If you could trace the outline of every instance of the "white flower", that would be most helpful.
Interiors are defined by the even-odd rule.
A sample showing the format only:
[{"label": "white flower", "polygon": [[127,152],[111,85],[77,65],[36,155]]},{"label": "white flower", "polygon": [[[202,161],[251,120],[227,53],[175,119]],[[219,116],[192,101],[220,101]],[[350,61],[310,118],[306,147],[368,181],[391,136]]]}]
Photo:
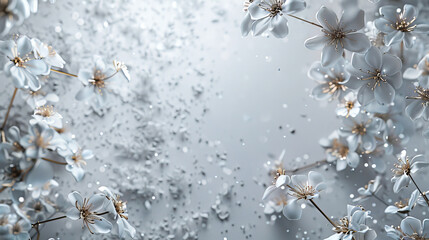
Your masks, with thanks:
[{"label": "white flower", "polygon": [[40,89],[36,91],[28,90],[26,90],[20,91],[22,97],[31,108],[34,109],[40,106],[46,105],[48,103],[56,103],[59,101],[59,97],[54,93],[46,93]]},{"label": "white flower", "polygon": [[34,110],[33,119],[30,120],[30,124],[34,125],[34,124],[42,122],[49,126],[56,128],[61,128],[63,127],[62,120],[63,117],[57,112],[54,110],[53,106],[47,105],[43,106],[39,106]]},{"label": "white flower", "polygon": [[342,56],[345,49],[354,52],[362,53],[370,47],[370,43],[365,34],[356,32],[365,27],[364,18],[364,12],[361,10],[358,11],[354,10],[346,10],[343,14],[340,20],[338,20],[337,15],[331,10],[325,7],[321,7],[316,16],[322,27],[322,34],[321,34],[305,41],[305,46],[310,49],[317,50],[323,49],[321,62],[323,66],[330,66],[336,63]]},{"label": "white flower", "polygon": [[248,13],[245,17],[241,26],[241,30],[244,37],[250,32],[250,27],[252,30],[254,35],[256,36],[260,35],[266,31],[270,31],[275,37],[279,38],[283,38],[287,36],[288,32],[288,25],[286,17],[287,15],[301,11],[306,8],[306,3],[301,0],[254,0],[248,7]]},{"label": "white flower", "polygon": [[49,149],[51,150],[55,150],[59,147],[61,147],[64,145],[64,141],[58,134],[55,130],[41,123],[37,123],[30,126],[29,129],[29,134],[20,139],[21,146],[25,148],[25,153],[28,158],[36,159],[42,156],[45,151]]},{"label": "white flower", "polygon": [[375,176],[377,177],[373,180],[370,180],[366,186],[360,188],[357,190],[360,196],[354,199],[353,202],[357,202],[359,201],[366,200],[367,198],[372,196],[376,194],[379,189],[381,189],[381,184],[380,186],[381,181],[381,177],[379,176]]},{"label": "white flower", "polygon": [[372,218],[369,216],[370,212],[369,211],[365,211],[362,207],[358,206],[347,205],[347,209],[348,215],[340,220],[339,224],[333,229],[336,233],[325,240],[353,240],[351,239],[360,240],[374,240],[377,236],[376,232],[372,229],[369,228],[366,224],[366,220]]},{"label": "white flower", "polygon": [[326,158],[328,162],[336,162],[336,171],[341,171],[345,169],[348,164],[351,168],[355,168],[358,166],[360,158],[356,152],[357,145],[353,145],[350,147],[348,142],[345,138],[338,135],[338,132],[335,131],[330,135],[328,139],[321,139],[319,142],[321,146],[325,149]]},{"label": "white flower", "polygon": [[366,105],[375,100],[380,104],[385,104],[383,105],[391,104],[394,100],[396,91],[395,90],[400,88],[402,84],[402,73],[401,75],[402,64],[401,60],[397,57],[390,54],[384,54],[376,47],[372,46],[365,54],[353,54],[351,62],[353,67],[348,68],[348,70],[353,77],[351,78],[349,82],[355,84],[354,89],[358,89],[358,100],[362,105]]},{"label": "white flower", "polygon": [[429,88],[429,54],[426,54],[420,61],[416,67],[417,68],[410,68],[406,69],[403,75],[404,78],[409,79],[417,79],[419,83],[419,86],[423,88]]},{"label": "white flower", "polygon": [[415,173],[419,170],[429,165],[429,163],[424,161],[424,155],[418,155],[414,156],[411,160],[406,156],[406,152],[404,150],[401,154],[397,164],[394,164],[395,168],[392,170],[394,174],[391,180],[394,184],[393,189],[396,194],[403,188],[408,186],[411,180],[410,175]]},{"label": "white flower", "polygon": [[[10,0],[8,1],[2,2],[1,1],[0,6],[3,10],[2,13],[0,17],[0,36],[5,36],[10,30],[14,25],[18,25],[22,24],[24,20],[30,16],[30,7],[27,1],[28,0]],[[31,1],[35,1],[37,0],[33,0]]]},{"label": "white flower", "polygon": [[336,110],[337,115],[340,116],[348,118],[349,117],[356,117],[360,112],[360,108],[361,106],[357,100],[357,96],[355,92],[350,92],[341,99]]},{"label": "white flower", "polygon": [[[92,70],[88,70],[84,69],[79,70],[78,77],[85,87],[79,91],[76,96],[76,100],[81,101],[90,100],[93,107],[97,109],[101,109],[111,102],[108,99],[109,95],[117,88],[120,88],[123,81],[121,80],[125,80],[128,82],[130,78],[128,71],[125,65],[121,63],[114,61],[113,66],[106,67],[105,63],[103,61],[98,55],[94,57],[95,66]],[[117,75],[120,71],[123,74]]]},{"label": "white flower", "polygon": [[404,202],[401,201],[397,202],[396,201],[394,205],[389,206],[385,209],[385,213],[391,214],[402,213],[409,213],[415,206],[419,196],[420,195],[418,190],[414,190],[416,191],[413,191],[409,199],[408,200],[404,200]]},{"label": "white flower", "polygon": [[128,219],[128,213],[126,205],[126,202],[120,200],[120,196],[119,194],[115,194],[108,188],[103,186],[98,189],[104,193],[109,201],[108,202],[107,210],[112,214],[113,214],[117,224],[119,237],[124,238],[126,234],[133,238],[135,237],[136,231],[134,227],[129,224]]},{"label": "white flower", "polygon": [[73,140],[68,143],[68,149],[66,150],[62,150],[61,153],[65,158],[65,159],[68,164],[66,167],[66,170],[72,173],[73,176],[78,182],[82,180],[85,174],[85,169],[84,171],[83,166],[86,166],[87,162],[88,161],[92,159],[93,159],[94,155],[92,151],[87,149],[81,149],[78,145],[76,141]]},{"label": "white flower", "polygon": [[302,175],[293,175],[291,178],[291,182],[288,188],[290,199],[288,199],[287,203],[283,210],[283,214],[290,220],[297,220],[301,218],[302,212],[301,204],[298,203],[303,200],[310,200],[314,198],[318,198],[319,192],[325,189],[326,187],[323,176],[319,173],[313,171],[309,171],[308,176]]},{"label": "white flower", "polygon": [[78,192],[74,191],[68,195],[68,199],[74,207],[68,211],[66,215],[69,219],[73,220],[77,220],[81,219],[83,222],[83,227],[87,227],[90,233],[106,233],[110,232],[112,228],[112,224],[100,215],[106,214],[108,212],[102,212],[105,204],[106,198],[103,194],[96,194],[92,196],[88,199],[81,196]]},{"label": "white flower", "polygon": [[429,33],[429,24],[423,24],[417,23],[417,19],[418,11],[415,7],[409,4],[405,4],[402,10],[395,6],[384,6],[379,9],[380,14],[382,17],[375,20],[375,24],[380,31],[386,33],[385,40],[386,45],[390,46],[390,45],[402,42],[404,42],[406,47],[409,48],[413,46],[415,35],[414,37],[414,33]]},{"label": "white flower", "polygon": [[35,38],[31,39],[32,46],[33,45],[35,58],[40,59],[44,61],[49,65],[54,67],[63,68],[65,63],[65,62],[59,54],[54,50],[52,46],[47,45],[47,44],[40,41],[39,39]]},{"label": "white flower", "polygon": [[423,227],[420,220],[416,218],[408,216],[409,217],[407,217],[401,221],[400,227],[396,229],[390,226],[385,225],[385,231],[387,232],[387,236],[392,239],[398,240],[427,239],[427,236],[429,236],[429,219],[424,219],[423,222]]},{"label": "white flower", "polygon": [[4,71],[12,76],[14,81],[13,81],[16,88],[24,88],[29,87],[31,90],[36,91],[40,89],[41,85],[38,78],[39,75],[48,75],[50,71],[49,66],[43,61],[39,59],[35,59],[33,53],[33,47],[29,38],[25,36],[21,36],[16,42],[11,40],[5,41],[0,41],[0,53],[9,59],[4,67]]}]

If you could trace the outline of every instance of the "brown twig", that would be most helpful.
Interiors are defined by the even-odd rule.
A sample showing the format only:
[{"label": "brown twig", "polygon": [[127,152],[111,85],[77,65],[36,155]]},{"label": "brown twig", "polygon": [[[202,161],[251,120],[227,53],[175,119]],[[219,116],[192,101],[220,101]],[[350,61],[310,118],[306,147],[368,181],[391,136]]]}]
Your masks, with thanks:
[{"label": "brown twig", "polygon": [[325,214],[313,200],[314,199],[309,199],[309,200],[317,209],[329,222],[334,228],[337,228],[337,225]]},{"label": "brown twig", "polygon": [[320,160],[310,164],[297,168],[296,168],[292,170],[287,170],[284,172],[292,173],[296,173],[303,170],[310,169],[315,167],[319,167],[320,166],[328,163],[326,159],[322,160]]},{"label": "brown twig", "polygon": [[4,135],[4,129],[6,125],[7,121],[9,117],[10,111],[13,105],[14,100],[16,96],[18,89],[19,88],[15,88],[11,99],[7,110],[5,118],[1,127],[0,126],[0,130],[2,130],[2,139],[5,138]]},{"label": "brown twig", "polygon": [[67,165],[67,163],[65,162],[61,162],[54,160],[42,157],[41,159],[49,162],[61,165]]},{"label": "brown twig", "polygon": [[307,20],[296,16],[291,14],[286,14],[289,16],[295,18],[299,20],[310,24],[316,26],[320,28],[323,28],[323,26],[321,25]]},{"label": "brown twig", "polygon": [[51,71],[65,75],[77,78],[78,76],[74,74],[69,73],[54,69],[51,69]]}]

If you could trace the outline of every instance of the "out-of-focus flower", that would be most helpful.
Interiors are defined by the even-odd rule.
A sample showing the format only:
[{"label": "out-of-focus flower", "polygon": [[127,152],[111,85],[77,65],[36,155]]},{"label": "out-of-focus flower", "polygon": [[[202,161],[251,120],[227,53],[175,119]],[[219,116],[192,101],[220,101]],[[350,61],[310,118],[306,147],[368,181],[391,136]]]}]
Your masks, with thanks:
[{"label": "out-of-focus flower", "polygon": [[84,69],[79,70],[78,78],[80,79],[84,86],[84,88],[79,91],[76,96],[76,99],[80,101],[89,100],[91,101],[92,106],[98,109],[105,107],[105,105],[110,103],[108,99],[110,94],[117,88],[121,87],[123,80],[129,81],[130,77],[127,69],[125,65],[121,63],[114,61],[113,66],[106,67],[106,66],[102,59],[98,56],[94,57],[95,66],[92,70],[88,70]]},{"label": "out-of-focus flower", "polygon": [[365,33],[367,37],[368,37],[370,41],[372,46],[378,47],[383,53],[386,52],[388,52],[390,48],[390,46],[386,46],[384,42],[384,38],[385,34],[377,29],[374,22],[372,21],[368,21],[366,24],[366,31]]},{"label": "out-of-focus flower", "polygon": [[415,173],[419,170],[425,167],[429,166],[429,162],[425,162],[423,155],[416,155],[410,160],[405,151],[403,151],[398,159],[398,163],[394,164],[395,168],[391,170],[394,174],[391,180],[394,184],[393,189],[396,194],[403,188],[408,186],[411,180],[410,178],[410,174]]},{"label": "out-of-focus flower", "polygon": [[376,137],[379,133],[383,125],[381,119],[377,118],[369,118],[366,114],[362,114],[354,118],[346,118],[342,119],[342,127],[340,127],[339,132],[340,136],[346,137],[349,144],[349,149],[356,149],[359,145],[365,151],[369,152],[373,151],[376,147]]},{"label": "out-of-focus flower", "polygon": [[350,148],[347,140],[343,137],[338,136],[338,132],[335,132],[330,135],[328,139],[321,139],[319,143],[325,150],[327,162],[336,162],[336,167],[337,171],[341,171],[345,169],[348,165],[352,168],[358,167],[359,161],[359,155],[355,152],[357,145],[352,146],[355,148]]},{"label": "out-of-focus flower", "polygon": [[94,155],[92,151],[87,149],[81,149],[78,144],[75,140],[70,140],[67,145],[67,149],[61,149],[59,152],[65,159],[68,164],[66,167],[66,170],[72,173],[72,174],[76,180],[77,181],[81,181],[85,174],[85,171],[83,167],[87,165],[87,161],[93,159]]},{"label": "out-of-focus flower", "polygon": [[302,175],[293,175],[291,178],[291,182],[288,188],[290,198],[287,203],[283,210],[283,214],[290,220],[298,220],[301,218],[302,212],[301,204],[298,203],[303,200],[308,200],[318,198],[320,192],[326,188],[323,176],[319,173],[313,171],[309,171],[308,176]]},{"label": "out-of-focus flower", "polygon": [[106,197],[101,194],[96,194],[92,196],[88,199],[81,196],[78,192],[74,191],[68,195],[69,200],[74,207],[68,211],[66,215],[69,219],[73,220],[77,220],[82,219],[84,228],[86,226],[91,233],[106,233],[110,232],[112,228],[112,224],[100,215],[106,212],[101,212],[104,208]]},{"label": "out-of-focus flower", "polygon": [[45,106],[40,106],[38,107],[34,110],[33,119],[30,120],[30,124],[35,125],[33,124],[39,123],[43,123],[51,127],[58,128],[62,128],[63,124],[62,123],[62,118],[63,118],[59,113],[54,110],[53,106],[47,105],[43,105]]},{"label": "out-of-focus flower", "polygon": [[247,9],[248,13],[242,23],[241,26],[242,35],[245,36],[252,30],[254,35],[257,36],[267,31],[271,32],[275,37],[279,38],[283,38],[287,36],[289,31],[288,26],[288,22],[286,16],[303,10],[306,6],[305,2],[301,0],[256,0],[252,1],[248,1],[248,5]]},{"label": "out-of-focus flower", "polygon": [[64,140],[56,133],[54,129],[50,128],[45,125],[40,123],[33,124],[29,128],[29,134],[20,139],[20,143],[25,149],[25,153],[27,157],[32,159],[36,159],[42,156],[42,155],[47,149],[54,150],[64,145]]},{"label": "out-of-focus flower", "polygon": [[20,91],[22,97],[31,108],[34,109],[40,106],[46,105],[48,103],[56,103],[59,101],[59,97],[54,93],[45,93],[40,89],[36,91],[26,90]]},{"label": "out-of-focus flower", "polygon": [[405,108],[406,112],[410,118],[414,120],[418,118],[422,117],[426,120],[429,120],[429,107],[428,109],[429,101],[429,89],[426,89],[419,86],[417,86],[415,92],[418,96],[407,97],[407,99],[411,99],[413,101]]},{"label": "out-of-focus flower", "polygon": [[429,54],[426,54],[420,61],[416,67],[417,68],[409,68],[404,72],[403,77],[407,79],[417,79],[420,87],[425,88],[429,88]]},{"label": "out-of-focus flower", "polygon": [[360,87],[357,83],[358,89],[358,100],[362,105],[366,105],[375,100],[380,104],[388,104],[392,103],[395,97],[395,89],[398,89],[402,84],[402,76],[401,72],[402,64],[401,60],[397,57],[390,54],[382,54],[377,47],[372,46],[365,54],[358,54],[354,53],[352,57],[352,67],[347,70],[356,78],[351,78],[350,81],[360,81]]},{"label": "out-of-focus flower", "polygon": [[315,99],[320,100],[332,99],[341,98],[348,92],[348,88],[345,84],[348,82],[350,75],[345,71],[344,67],[344,61],[340,59],[334,66],[330,67],[323,67],[320,62],[315,62],[310,69],[307,75],[312,79],[320,83],[319,85],[312,89],[312,95]]},{"label": "out-of-focus flower", "polygon": [[407,217],[401,221],[400,227],[395,228],[391,226],[385,226],[385,231],[387,232],[387,236],[392,239],[397,240],[403,240],[422,239],[426,239],[429,234],[429,219],[424,219],[423,222],[423,227],[420,220],[416,218],[408,216],[409,217]]},{"label": "out-of-focus flower", "polygon": [[340,116],[348,118],[349,117],[356,117],[360,112],[360,110],[361,106],[357,100],[357,97],[355,92],[348,92],[343,98],[338,101],[340,101],[336,110],[337,115]]},{"label": "out-of-focus flower", "polygon": [[372,218],[369,216],[370,212],[364,210],[361,206],[356,206],[348,205],[347,208],[348,215],[340,219],[339,223],[333,230],[337,233],[324,240],[349,240],[353,239],[366,240],[374,240],[377,236],[376,232],[372,229],[369,228],[366,224],[366,220]]},{"label": "out-of-focus flower", "polygon": [[8,205],[4,204],[0,204],[0,238],[10,240],[8,239],[15,240],[26,240],[30,239],[29,231],[31,230],[31,225],[28,219],[24,215],[20,213],[18,208],[14,204],[15,213],[13,213]]},{"label": "out-of-focus flower", "polygon": [[128,213],[126,205],[126,202],[120,200],[120,196],[119,194],[115,194],[108,188],[103,186],[99,188],[100,191],[104,193],[109,201],[107,206],[107,210],[112,214],[113,214],[117,224],[119,237],[123,238],[127,235],[134,239],[136,232],[136,231],[134,227],[129,224],[128,219]]},{"label": "out-of-focus flower", "polygon": [[361,53],[366,51],[370,47],[370,43],[365,34],[356,32],[365,27],[364,17],[364,13],[362,10],[358,11],[354,10],[346,10],[343,14],[340,20],[338,20],[337,15],[331,10],[323,6],[318,12],[316,16],[322,27],[322,34],[305,41],[305,46],[310,49],[317,50],[323,49],[321,63],[324,66],[331,66],[341,59],[345,48],[348,51]]},{"label": "out-of-focus flower", "polygon": [[373,180],[370,180],[366,186],[360,188],[357,190],[360,196],[354,199],[353,202],[356,202],[365,200],[374,195],[381,189],[381,177],[379,176],[375,176],[377,177]]},{"label": "out-of-focus flower", "polygon": [[[18,25],[22,24],[24,20],[30,16],[30,7],[27,0],[11,0],[9,1],[2,1],[0,4],[2,10],[0,18],[0,36],[5,36],[10,30],[14,25]],[[33,0],[31,1],[37,1]]]},{"label": "out-of-focus flower", "polygon": [[50,46],[47,44],[40,41],[39,39],[34,38],[30,40],[32,44],[34,49],[34,54],[36,59],[41,59],[45,62],[50,66],[61,68],[63,68],[65,63],[65,62],[59,54],[54,50],[52,46]]},{"label": "out-of-focus flower", "polygon": [[48,75],[50,71],[49,65],[47,65],[44,61],[39,59],[35,59],[33,53],[33,47],[29,38],[25,36],[21,36],[16,42],[12,40],[4,41],[0,41],[0,53],[10,60],[5,63],[4,69],[5,73],[10,74],[14,80],[13,82],[16,88],[24,88],[29,87],[33,91],[37,91],[41,86],[40,82],[38,78],[39,75]]},{"label": "out-of-focus flower", "polygon": [[413,46],[415,36],[414,33],[429,33],[429,24],[421,24],[417,22],[418,11],[415,7],[409,4],[405,4],[402,10],[395,6],[384,6],[379,9],[380,14],[382,17],[375,20],[375,24],[378,29],[386,34],[385,39],[386,45],[390,45],[402,42],[404,42],[406,47],[409,48]]}]

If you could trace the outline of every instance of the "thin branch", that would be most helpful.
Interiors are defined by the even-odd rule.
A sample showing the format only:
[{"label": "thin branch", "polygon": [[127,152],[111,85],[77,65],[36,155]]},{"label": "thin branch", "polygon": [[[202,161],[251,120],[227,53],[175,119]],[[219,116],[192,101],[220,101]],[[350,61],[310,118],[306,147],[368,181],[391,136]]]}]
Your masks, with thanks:
[{"label": "thin branch", "polygon": [[[16,96],[18,89],[19,88],[15,88],[11,99],[7,110],[5,118],[1,127],[0,126],[0,130],[2,130],[3,131],[6,125],[7,121],[9,117],[10,111],[13,105],[14,100]],[[2,140],[4,136],[4,132],[2,132]]]},{"label": "thin branch", "polygon": [[40,225],[41,224],[42,224],[58,220],[66,218],[68,216],[60,216],[60,217],[49,219],[41,221],[35,222],[37,223],[32,224],[33,229],[34,228]]},{"label": "thin branch", "polygon": [[291,14],[286,14],[289,16],[295,18],[299,20],[310,24],[316,26],[320,28],[323,28],[323,26],[319,24],[309,21],[299,17],[295,16]]},{"label": "thin branch", "polygon": [[334,228],[337,228],[337,224],[336,226],[335,223],[323,212],[313,200],[314,199],[309,199],[309,200],[317,209],[329,222]]},{"label": "thin branch", "polygon": [[69,73],[54,69],[51,68],[51,71],[65,75],[77,78],[78,76],[74,74]]},{"label": "thin branch", "polygon": [[420,189],[411,175],[412,174],[408,174],[408,175],[416,187],[418,191],[419,191],[421,195],[424,199],[428,206],[429,206],[429,199],[427,197]]},{"label": "thin branch", "polygon": [[284,172],[291,173],[296,173],[304,170],[313,168],[318,167],[320,166],[328,163],[326,159],[322,160],[320,160],[310,164],[297,168],[296,168],[292,170],[287,170]]},{"label": "thin branch", "polygon": [[63,162],[61,162],[54,160],[42,157],[41,159],[49,162],[61,165],[66,165],[69,163]]}]

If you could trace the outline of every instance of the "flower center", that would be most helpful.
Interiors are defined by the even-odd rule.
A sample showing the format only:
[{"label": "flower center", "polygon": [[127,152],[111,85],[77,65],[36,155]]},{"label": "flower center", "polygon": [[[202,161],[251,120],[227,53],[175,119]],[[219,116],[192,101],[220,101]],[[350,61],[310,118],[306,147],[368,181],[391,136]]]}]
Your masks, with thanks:
[{"label": "flower center", "polygon": [[405,160],[404,162],[402,159],[398,159],[398,163],[395,163],[394,166],[395,168],[391,170],[394,174],[394,175],[399,177],[405,174],[405,175],[409,175],[411,170],[411,164],[409,160],[408,155]]},{"label": "flower center", "polygon": [[37,212],[41,212],[43,210],[43,206],[40,201],[39,201],[35,203],[33,207],[33,209]]},{"label": "flower center", "polygon": [[16,58],[15,56],[15,58],[11,60],[15,65],[15,66],[20,67],[25,67],[24,64],[26,61],[27,60],[24,60],[21,58],[17,56]]},{"label": "flower center", "polygon": [[403,208],[407,206],[408,206],[408,199],[404,199],[403,202],[401,199],[399,202],[395,202],[394,205],[399,208]]},{"label": "flower center", "polygon": [[22,230],[21,226],[17,223],[13,225],[12,230],[12,231],[14,235],[20,234],[22,231]]},{"label": "flower center", "polygon": [[281,14],[282,16],[282,6],[284,2],[284,0],[269,0],[269,3],[262,1],[259,5],[259,7],[269,12],[270,12],[270,17],[273,17],[277,15],[277,14]]},{"label": "flower center", "polygon": [[[374,80],[374,84],[372,88],[373,91],[377,86],[378,86],[382,83],[381,82],[387,83],[387,80],[384,78],[388,75],[382,73],[380,69],[377,69],[373,72],[369,70],[366,72],[371,75],[373,76],[371,76],[366,78],[362,78],[360,79],[364,81],[369,80]],[[360,69],[361,71],[363,70],[361,69]]]},{"label": "flower center", "polygon": [[349,219],[347,217],[343,217],[345,218],[340,219],[340,224],[337,226],[336,226],[334,231],[338,233],[342,233],[348,235],[346,234],[355,233],[355,231],[351,229],[349,229]]},{"label": "flower center", "polygon": [[412,23],[415,23],[416,17],[413,17],[410,22],[409,20],[408,22],[407,18],[404,18],[403,13],[401,13],[394,26],[392,23],[392,28],[402,32],[411,32],[415,29],[417,25]]},{"label": "flower center", "polygon": [[367,130],[365,125],[362,123],[360,124],[355,124],[355,125],[352,130],[352,133],[355,134],[361,135],[365,135]]},{"label": "flower center", "polygon": [[419,96],[407,97],[407,99],[421,100],[425,102],[421,104],[424,104],[425,106],[429,105],[429,89],[426,89],[419,86],[417,86],[415,92]]},{"label": "flower center", "polygon": [[338,91],[344,91],[348,88],[346,86],[341,84],[343,81],[344,80],[340,77],[335,77],[337,78],[332,78],[330,82],[328,82],[328,87],[326,87],[323,89],[323,93],[329,93],[333,95],[334,94]]},{"label": "flower center", "polygon": [[332,143],[332,147],[326,151],[328,152],[332,155],[342,160],[346,159],[349,151],[349,148],[346,146],[342,144],[337,140],[339,139],[334,139]]},{"label": "flower center", "polygon": [[299,185],[297,185],[293,187],[290,187],[290,189],[292,193],[290,194],[299,200],[300,199],[306,199],[311,196],[314,196],[317,192],[317,191],[313,186],[307,185],[303,186]]},{"label": "flower center", "polygon": [[116,198],[117,199],[113,199],[114,207],[115,205],[115,210],[120,217],[128,220],[128,218],[125,214],[126,210],[126,202],[120,200],[118,195]]},{"label": "flower center", "polygon": [[36,109],[35,115],[39,115],[43,117],[52,117],[55,113],[54,108],[53,110],[53,106],[41,106]]}]

